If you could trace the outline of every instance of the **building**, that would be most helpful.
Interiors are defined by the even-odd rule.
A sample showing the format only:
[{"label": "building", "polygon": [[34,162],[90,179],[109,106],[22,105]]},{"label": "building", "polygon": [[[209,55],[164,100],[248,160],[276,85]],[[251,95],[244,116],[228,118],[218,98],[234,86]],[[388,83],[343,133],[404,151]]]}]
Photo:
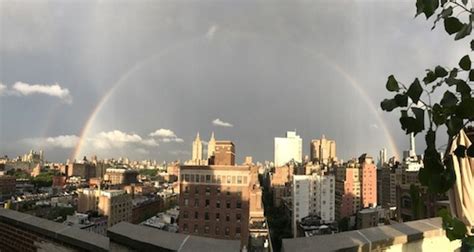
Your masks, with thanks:
[{"label": "building", "polygon": [[65,173],[68,178],[71,177],[79,177],[83,179],[89,180],[91,178],[96,177],[96,168],[93,163],[85,162],[79,163],[75,162],[67,164],[64,168],[62,168],[66,170],[61,172]]},{"label": "building", "polygon": [[128,185],[138,183],[138,178],[137,180],[138,174],[139,174],[137,170],[132,169],[120,168],[108,168],[104,176],[104,180],[108,182],[109,184],[114,185]]},{"label": "building", "polygon": [[66,221],[63,223],[69,226],[90,232],[100,234],[105,236],[107,231],[107,219],[103,217],[91,217],[87,214],[79,213],[74,213],[73,215],[69,215],[66,217]]},{"label": "building", "polygon": [[3,201],[9,199],[14,195],[16,188],[16,180],[14,176],[3,175],[1,176],[0,177],[0,201]]},{"label": "building", "polygon": [[336,168],[336,204],[339,208],[336,212],[336,219],[340,220],[341,219],[356,214],[359,210],[363,208],[376,206],[377,202],[377,177],[376,168],[372,158],[367,156],[366,153],[360,156],[358,160],[353,159]]},{"label": "building", "polygon": [[272,201],[274,207],[280,207],[282,204],[282,198],[291,196],[291,190],[290,183],[291,183],[295,168],[294,162],[289,162],[283,166],[274,168],[274,172],[270,174],[270,180],[269,178],[270,183],[269,187],[271,188],[272,194]]},{"label": "building", "polygon": [[196,138],[193,142],[192,149],[192,158],[188,163],[191,165],[204,165],[205,163],[203,159],[203,146],[202,142],[200,138],[199,131],[196,136]]},{"label": "building", "polygon": [[292,225],[294,237],[297,237],[298,223],[305,217],[310,216],[319,216],[321,223],[329,224],[335,221],[335,179],[334,175],[324,175],[315,173],[311,175],[294,175],[292,185],[292,212]]},{"label": "building", "polygon": [[231,165],[231,166],[235,165],[235,147],[232,141],[216,141],[215,144],[215,149],[214,154],[215,155],[211,156],[211,160],[213,160],[212,164],[217,165]]},{"label": "building", "polygon": [[337,160],[336,151],[336,144],[335,140],[332,140],[326,139],[324,135],[323,134],[321,139],[316,139],[311,141],[310,146],[310,157],[312,162],[315,163],[328,164],[332,161],[333,161]]},{"label": "building", "polygon": [[207,156],[208,161],[213,155],[214,157],[214,155],[216,148],[216,140],[214,134],[214,132],[212,132],[211,137],[208,143]]},{"label": "building", "polygon": [[[258,181],[258,167],[247,166],[243,165],[239,166],[225,165],[212,165],[208,166],[180,166],[180,193],[179,204],[180,208],[179,227],[180,233],[191,234],[222,239],[240,240],[243,246],[248,246],[249,236],[249,221],[252,215],[263,217],[263,209],[261,205],[261,192],[258,194],[259,189],[261,191]],[[259,202],[251,202],[256,199]]]},{"label": "building", "polygon": [[100,215],[107,216],[108,228],[122,221],[132,222],[132,200],[131,196],[122,190],[107,190],[87,189],[83,189],[78,195],[78,212],[83,213],[90,211],[97,211]]},{"label": "building", "polygon": [[286,137],[276,137],[274,140],[274,166],[279,167],[284,165],[290,161],[293,160],[299,163],[302,163],[302,159],[303,155],[302,150],[302,145],[303,145],[301,137],[297,135],[295,131],[289,131],[286,133]]}]

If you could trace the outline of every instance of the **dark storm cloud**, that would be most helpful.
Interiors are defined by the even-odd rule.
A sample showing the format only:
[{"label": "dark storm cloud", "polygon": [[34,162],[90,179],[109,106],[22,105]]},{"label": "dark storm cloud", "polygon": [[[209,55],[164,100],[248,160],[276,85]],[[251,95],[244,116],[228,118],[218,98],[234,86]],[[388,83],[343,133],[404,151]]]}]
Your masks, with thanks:
[{"label": "dark storm cloud", "polygon": [[[54,160],[65,160],[72,152],[72,141],[76,141],[95,107],[108,91],[115,86],[113,93],[100,109],[88,135],[83,154],[97,154],[104,156],[128,156],[132,158],[188,159],[192,141],[198,130],[205,141],[214,130],[218,139],[230,139],[236,143],[238,158],[249,155],[258,160],[273,160],[273,138],[284,135],[286,130],[296,130],[303,138],[305,154],[309,152],[309,141],[322,135],[336,140],[339,157],[345,159],[367,152],[375,156],[380,148],[391,146],[377,117],[381,117],[401,150],[407,148],[408,141],[399,128],[396,115],[372,111],[387,94],[384,88],[386,77],[393,73],[405,82],[411,82],[414,77],[423,74],[425,68],[439,64],[449,65],[464,52],[464,46],[454,42],[439,29],[430,31],[431,22],[413,18],[415,9],[413,1],[300,1],[204,1],[182,2],[158,1],[91,1],[73,2],[3,1],[1,9],[0,82],[9,86],[19,81],[27,83],[60,83],[74,98],[74,103],[64,107],[56,98],[0,96],[0,154],[18,155],[32,147],[32,139],[43,144],[50,142],[54,143],[46,155]],[[161,142],[158,146],[142,144],[156,129],[168,129],[184,140]],[[130,140],[106,149],[95,148],[93,142],[100,134]],[[212,123],[217,119],[234,127],[218,127]],[[358,85],[359,89],[349,82],[347,75]]]}]

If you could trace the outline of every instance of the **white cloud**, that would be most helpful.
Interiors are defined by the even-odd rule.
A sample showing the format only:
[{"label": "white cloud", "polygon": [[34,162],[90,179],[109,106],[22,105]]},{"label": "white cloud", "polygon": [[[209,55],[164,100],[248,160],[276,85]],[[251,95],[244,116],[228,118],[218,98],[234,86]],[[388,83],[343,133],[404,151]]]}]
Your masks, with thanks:
[{"label": "white cloud", "polygon": [[225,127],[233,127],[233,124],[232,124],[228,122],[222,121],[221,119],[217,118],[216,119],[212,121],[212,124],[216,126]]},{"label": "white cloud", "polygon": [[165,129],[161,128],[157,130],[156,131],[149,134],[150,136],[155,137],[172,138],[177,137],[175,133],[171,130],[169,129]]},{"label": "white cloud", "polygon": [[6,85],[5,85],[0,82],[0,96],[4,94],[5,93],[7,88]]},{"label": "white cloud", "polygon": [[217,25],[213,25],[211,26],[210,26],[206,34],[206,38],[210,40],[212,40],[213,39],[216,32],[218,28],[218,26]]},{"label": "white cloud", "polygon": [[62,148],[74,148],[78,142],[79,141],[79,137],[75,135],[59,135],[61,136],[42,138],[31,138],[23,139],[23,142],[27,143],[27,144],[35,147],[42,146],[40,147]]},{"label": "white cloud", "polygon": [[160,128],[160,129],[157,130],[149,134],[149,136],[156,137],[162,142],[167,143],[171,142],[175,142],[180,143],[185,141],[181,138],[177,137],[177,135],[172,131],[173,130]]},{"label": "white cloud", "polygon": [[144,139],[140,136],[134,133],[126,133],[119,130],[112,130],[114,131],[101,132],[96,135],[88,140],[92,142],[93,146],[99,149],[104,149],[116,147],[123,147],[129,144],[135,144],[148,146],[155,147],[159,145],[154,139]]},{"label": "white cloud", "polygon": [[35,94],[42,94],[60,98],[64,102],[71,104],[72,102],[72,96],[67,88],[63,88],[57,83],[51,85],[37,84],[30,84],[22,82],[16,82],[12,88],[14,93],[18,95],[28,96]]}]

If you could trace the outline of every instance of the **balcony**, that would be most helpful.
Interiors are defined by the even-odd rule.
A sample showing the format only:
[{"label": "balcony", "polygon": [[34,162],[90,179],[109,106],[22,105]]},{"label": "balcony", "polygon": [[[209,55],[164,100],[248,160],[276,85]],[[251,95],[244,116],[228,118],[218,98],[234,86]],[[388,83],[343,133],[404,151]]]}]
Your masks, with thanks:
[{"label": "balcony", "polygon": [[444,230],[442,228],[442,222],[440,218],[434,218],[396,224],[346,232],[329,235],[290,239],[283,239],[282,246],[282,251],[297,251],[301,252],[308,251],[314,251],[314,248],[318,248],[318,251],[460,251],[461,241],[450,241],[446,238]]}]

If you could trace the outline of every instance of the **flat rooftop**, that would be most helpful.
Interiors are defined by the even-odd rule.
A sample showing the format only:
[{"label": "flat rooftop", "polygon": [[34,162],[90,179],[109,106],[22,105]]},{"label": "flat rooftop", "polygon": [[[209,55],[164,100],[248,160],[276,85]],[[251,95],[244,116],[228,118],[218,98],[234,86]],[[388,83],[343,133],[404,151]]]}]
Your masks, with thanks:
[{"label": "flat rooftop", "polygon": [[202,237],[176,233],[172,233],[149,227],[135,225],[125,222],[121,222],[108,229],[108,235],[113,242],[125,245],[128,247],[141,251],[167,250],[171,251],[190,252],[225,251],[240,251],[240,240],[225,240]]}]

